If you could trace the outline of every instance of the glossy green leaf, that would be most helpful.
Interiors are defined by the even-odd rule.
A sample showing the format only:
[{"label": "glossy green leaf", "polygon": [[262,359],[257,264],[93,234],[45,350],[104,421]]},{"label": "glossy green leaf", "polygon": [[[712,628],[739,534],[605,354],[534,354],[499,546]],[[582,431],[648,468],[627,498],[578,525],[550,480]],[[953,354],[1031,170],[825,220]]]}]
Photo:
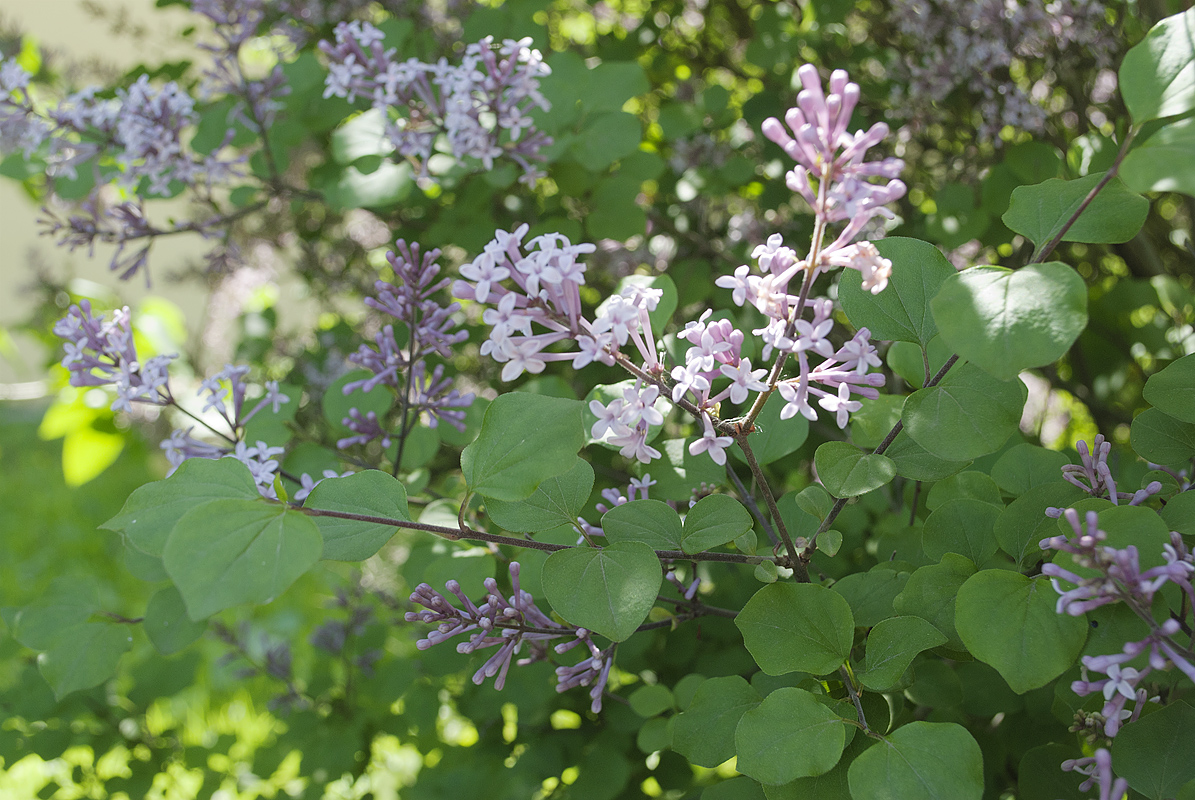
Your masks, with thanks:
[{"label": "glossy green leaf", "polygon": [[348,165],[360,158],[368,156],[386,156],[395,151],[394,144],[386,133],[387,120],[384,110],[371,108],[346,121],[331,134],[330,147],[332,158],[337,164]]},{"label": "glossy green leaf", "polygon": [[1182,465],[1195,455],[1195,424],[1181,421],[1155,408],[1150,408],[1137,415],[1133,420],[1130,430],[1130,442],[1133,450],[1145,460],[1167,466],[1177,467]]},{"label": "glossy green leaf", "polygon": [[1160,411],[1183,422],[1195,424],[1195,355],[1189,355],[1172,362],[1147,380],[1143,392],[1144,399]]},{"label": "glossy green leaf", "polygon": [[917,342],[924,346],[936,335],[937,329],[929,305],[944,281],[957,272],[937,247],[922,240],[899,237],[888,237],[874,243],[881,255],[892,261],[892,275],[885,290],[876,295],[862,288],[862,274],[856,270],[843,270],[839,285],[839,299],[848,318],[856,328],[868,327],[873,338]]},{"label": "glossy green leaf", "polygon": [[735,755],[735,730],[743,714],[760,703],[762,696],[739,675],[725,677],[711,678],[700,685],[685,711],[675,717],[672,727],[672,747],[696,765],[711,768],[716,767]]},{"label": "glossy green leaf", "polygon": [[1074,664],[1086,640],[1088,629],[1085,618],[1056,613],[1058,595],[1047,578],[1029,578],[1009,570],[983,570],[970,577],[957,594],[955,623],[960,637],[973,656],[995,668],[1015,692],[1022,693],[1045,685]]},{"label": "glossy green leaf", "polygon": [[1018,380],[1001,381],[968,363],[954,366],[937,386],[916,391],[906,401],[902,411],[902,420],[908,435],[933,456],[955,462],[967,461],[998,450],[1018,428],[1028,389]]},{"label": "glossy green leaf", "polygon": [[798,778],[820,775],[832,769],[841,756],[845,742],[845,726],[842,719],[808,692],[798,688],[788,687],[774,690],[757,706],[746,711],[740,720],[735,733],[738,771],[765,784],[778,785]]},{"label": "glossy green leaf", "polygon": [[854,622],[850,607],[843,597],[822,586],[813,584],[774,583],[760,589],[746,604],[735,620],[749,652],[764,672],[769,675],[782,675],[790,672],[801,671],[821,676],[834,671],[847,659],[853,642]]},{"label": "glossy green leaf", "polygon": [[852,797],[861,800],[978,800],[983,796],[984,783],[982,754],[976,741],[966,729],[954,723],[935,723],[918,721],[904,725],[859,755],[852,764],[848,776]]},{"label": "glossy green leaf", "polygon": [[947,279],[931,304],[936,322],[944,340],[957,353],[1001,380],[1014,379],[1022,370],[1051,363],[1065,354],[1087,324],[1087,289],[1083,279],[1069,266],[1056,261],[1043,264],[1032,264],[1015,271],[998,267],[982,266],[966,270]]},{"label": "glossy green leaf", "polygon": [[714,494],[702,498],[686,515],[681,549],[688,553],[698,553],[730,542],[752,529],[754,523],[752,517],[743,504],[728,495]]},{"label": "glossy green leaf", "polygon": [[1039,543],[1042,539],[1055,535],[1055,519],[1046,516],[1045,509],[1049,507],[1062,508],[1070,505],[1085,496],[1084,492],[1068,482],[1059,479],[1028,490],[1002,512],[996,521],[993,531],[1000,547],[1020,564],[1034,562],[1043,556]]},{"label": "glossy green leaf", "polygon": [[395,163],[386,161],[371,172],[365,172],[354,165],[344,167],[328,195],[329,203],[337,210],[346,210],[358,208],[380,209],[392,206],[409,196],[416,185],[411,165],[405,162]]},{"label": "glossy green leaf", "polygon": [[[323,479],[304,501],[304,508],[350,513],[389,519],[410,521],[405,488],[400,482],[389,474],[378,470],[365,470],[347,477]],[[362,561],[374,555],[398,530],[392,525],[326,516],[310,516],[317,526],[323,541],[322,558],[343,561]]]},{"label": "glossy green leaf", "polygon": [[1123,59],[1119,72],[1119,88],[1134,122],[1138,125],[1149,120],[1186,113],[1195,108],[1195,8],[1167,18],[1154,26],[1143,40],[1130,49]]},{"label": "glossy green leaf", "polygon": [[[1025,236],[1038,246],[1050,241],[1079,210],[1088,195],[1104,177],[1106,173],[1096,173],[1074,180],[1051,179],[1038,184],[1019,187],[1013,191],[1009,210],[1003,216],[1003,220],[1010,229]],[[1149,211],[1149,201],[1129,190],[1120,179],[1114,177],[1097,194],[1063,235],[1062,241],[1093,243],[1123,243],[1133,238],[1141,228]]]},{"label": "glossy green leaf", "polygon": [[1139,192],[1180,192],[1195,197],[1195,118],[1187,117],[1166,125],[1130,151],[1122,163],[1120,175],[1130,189]]},{"label": "glossy green leaf", "polygon": [[674,508],[658,500],[648,499],[644,500],[634,500],[611,509],[602,516],[602,527],[609,542],[641,542],[655,549],[668,550],[681,550],[683,542],[683,528],[681,519]]},{"label": "glossy green leaf", "polygon": [[952,649],[962,649],[963,645],[955,626],[955,601],[959,589],[976,571],[975,564],[965,557],[952,553],[946,553],[939,564],[921,567],[914,571],[901,592],[893,599],[893,607],[898,614],[918,616],[925,620],[946,636]]},{"label": "glossy green leaf", "polygon": [[116,532],[122,532],[130,543],[147,554],[161,557],[170,532],[182,516],[194,508],[216,499],[239,499],[252,500],[260,496],[248,468],[233,458],[213,459],[192,458],[187,460],[168,478],[141,486],[130,495],[120,513],[99,527]]},{"label": "glossy green leaf", "polygon": [[865,661],[859,679],[865,687],[877,691],[887,689],[896,683],[920,652],[946,643],[948,638],[929,622],[918,616],[898,616],[881,621],[868,634]]},{"label": "glossy green leaf", "polygon": [[626,640],[645,619],[655,602],[662,579],[660,563],[652,548],[640,542],[626,541],[614,543],[602,549],[580,547],[554,552],[544,563],[542,580],[545,594],[552,607],[571,624],[591,630],[616,642]]},{"label": "glossy green leaf", "polygon": [[1063,453],[1027,443],[1017,445],[1011,448],[998,459],[991,469],[991,477],[1000,488],[1015,497],[1019,497],[1035,487],[1055,482],[1061,479],[1061,468],[1070,463],[1070,459]]},{"label": "glossy green leaf", "polygon": [[581,419],[582,402],[520,392],[511,392],[499,396],[487,408],[481,430],[476,440],[461,452],[461,469],[469,488],[485,497],[515,502],[529,497],[544,480],[565,473],[574,466],[577,452],[586,441]]},{"label": "glossy green leaf", "polygon": [[155,593],[148,603],[143,622],[143,628],[156,649],[162,654],[169,655],[180,651],[201,637],[207,629],[207,623],[193,621],[187,616],[185,604],[177,588],[173,586],[168,586]]},{"label": "glossy green leaf", "polygon": [[1195,707],[1180,699],[1153,713],[1125,725],[1114,740],[1111,749],[1113,770],[1117,775],[1126,779],[1131,787],[1152,800],[1162,800],[1175,797],[1187,782],[1195,779]]},{"label": "glossy green leaf", "polygon": [[592,467],[583,459],[577,458],[572,468],[566,472],[544,480],[528,498],[522,501],[512,502],[491,499],[486,502],[486,514],[505,530],[521,533],[539,532],[566,525],[573,525],[587,502],[593,487],[594,475]]},{"label": "glossy green leaf", "polygon": [[279,595],[319,560],[323,546],[319,528],[304,514],[259,500],[218,499],[196,506],[182,516],[172,530],[163,552],[165,569],[183,596],[191,620],[202,620],[224,609],[244,603],[267,603]]},{"label": "glossy green leaf", "polygon": [[867,454],[847,442],[831,441],[820,446],[815,453],[815,464],[819,478],[829,493],[836,497],[854,497],[876,489],[892,480],[896,474],[896,465],[884,455]]},{"label": "glossy green leaf", "polygon": [[970,498],[956,498],[943,504],[929,515],[925,522],[922,543],[924,552],[931,560],[939,561],[945,553],[952,552],[965,556],[976,564],[981,565],[997,552],[998,544],[993,531],[995,522],[1003,509],[986,502]]}]

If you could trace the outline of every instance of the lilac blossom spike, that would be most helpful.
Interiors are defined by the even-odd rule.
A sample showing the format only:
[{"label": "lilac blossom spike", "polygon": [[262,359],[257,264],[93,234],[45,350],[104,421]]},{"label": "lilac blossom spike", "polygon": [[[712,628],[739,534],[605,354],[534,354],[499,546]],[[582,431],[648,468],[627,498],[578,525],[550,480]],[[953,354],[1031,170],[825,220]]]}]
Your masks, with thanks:
[{"label": "lilac blossom spike", "polygon": [[364,21],[341,22],[335,29],[335,42],[321,41],[319,47],[329,58],[325,97],[338,96],[353,101],[358,95],[370,98],[373,107],[388,114],[392,109],[401,110],[401,117],[387,125],[387,134],[400,155],[415,161],[425,179],[436,139],[443,134],[455,158],[478,158],[487,170],[499,156],[512,159],[524,170],[520,180],[532,186],[543,173],[532,163],[544,160],[540,150],[553,140],[536,129],[531,113],[535,109],[549,110],[550,105],[539,91],[539,79],[550,73],[539,52],[531,47],[531,39],[506,40],[496,45],[490,36],[467,46],[460,64],[451,66],[444,58],[436,63],[424,63],[413,57],[401,61],[395,48],[385,49],[381,31]]}]

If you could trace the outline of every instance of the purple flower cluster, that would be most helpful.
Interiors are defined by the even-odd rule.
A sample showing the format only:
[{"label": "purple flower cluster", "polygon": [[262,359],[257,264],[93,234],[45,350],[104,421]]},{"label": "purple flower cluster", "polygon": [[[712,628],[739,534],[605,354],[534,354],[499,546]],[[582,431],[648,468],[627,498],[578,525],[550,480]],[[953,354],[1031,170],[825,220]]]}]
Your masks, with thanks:
[{"label": "purple flower cluster", "polygon": [[1063,771],[1072,771],[1090,777],[1079,785],[1079,791],[1085,792],[1097,786],[1099,787],[1099,800],[1118,800],[1124,797],[1129,788],[1127,780],[1123,778],[1114,778],[1112,771],[1112,760],[1110,751],[1105,748],[1098,748],[1092,757],[1065,760],[1062,765]]},{"label": "purple flower cluster", "polygon": [[434,64],[411,58],[399,61],[396,48],[385,49],[382,32],[367,22],[354,21],[337,25],[334,44],[323,40],[319,46],[329,59],[325,97],[338,96],[353,101],[358,95],[370,97],[373,107],[382,111],[401,110],[397,118],[390,121],[386,132],[400,155],[416,161],[424,178],[437,136],[445,136],[455,158],[478,158],[488,171],[496,158],[509,157],[523,168],[522,182],[532,185],[543,174],[530,163],[542,159],[539,150],[552,142],[550,138],[536,129],[530,114],[535,107],[548,111],[549,105],[539,91],[539,79],[550,72],[537,50],[530,48],[531,39],[505,40],[495,48],[492,36],[467,46],[460,64],[450,65],[444,57]]},{"label": "purple flower cluster", "polygon": [[[1124,707],[1127,700],[1136,701],[1138,714],[1148,692],[1137,686],[1150,672],[1175,666],[1195,682],[1195,655],[1172,638],[1182,630],[1179,620],[1169,619],[1160,624],[1154,621],[1151,609],[1155,595],[1168,582],[1175,584],[1187,597],[1186,609],[1195,607],[1195,591],[1192,586],[1195,560],[1178,533],[1171,533],[1171,542],[1163,547],[1164,564],[1144,570],[1140,567],[1138,551],[1134,545],[1119,549],[1104,545],[1106,533],[1098,527],[1098,513],[1089,510],[1082,522],[1076,510],[1067,508],[1062,514],[1073,530],[1074,537],[1060,535],[1041,540],[1041,548],[1070,553],[1076,565],[1095,574],[1081,575],[1052,562],[1042,566],[1042,573],[1049,577],[1059,596],[1056,612],[1077,616],[1104,605],[1123,601],[1150,626],[1150,633],[1142,641],[1126,643],[1121,654],[1083,657],[1083,679],[1074,683],[1071,688],[1080,696],[1103,691],[1106,702],[1101,712],[1106,735],[1115,736],[1124,720],[1131,717]],[[1147,666],[1140,670],[1122,665],[1148,652]],[[1094,681],[1088,680],[1088,670],[1108,676]],[[1060,580],[1073,584],[1074,589],[1063,589]]]},{"label": "purple flower cluster", "polygon": [[[343,391],[347,395],[359,389],[368,392],[380,385],[387,385],[396,392],[407,423],[412,424],[418,415],[424,415],[427,426],[435,428],[441,420],[459,429],[464,427],[465,410],[472,404],[474,393],[462,394],[452,386],[452,379],[444,376],[444,365],[437,365],[429,371],[426,359],[433,355],[449,359],[453,347],[468,338],[466,332],[453,330],[456,326],[453,316],[459,309],[459,303],[441,306],[434,296],[451,283],[449,278],[439,279],[438,248],[422,254],[418,243],[409,244],[400,239],[387,257],[394,273],[395,283],[378,280],[375,285],[376,296],[365,298],[364,303],[372,309],[383,312],[404,324],[407,330],[407,344],[399,346],[393,325],[387,323],[375,337],[374,346],[363,345],[347,360],[373,373],[370,377],[346,384]],[[373,412],[363,414],[354,407],[342,423],[355,434],[340,440],[337,447],[344,448],[378,439],[388,448],[392,435]]]},{"label": "purple flower cluster", "polygon": [[479,686],[488,678],[495,678],[495,689],[502,690],[513,659],[528,644],[530,655],[514,663],[524,665],[547,658],[547,643],[566,636],[572,639],[553,648],[558,653],[563,653],[584,642],[591,655],[574,666],[557,666],[558,693],[579,686],[591,686],[592,711],[600,712],[602,696],[613,661],[613,645],[604,650],[597,648],[587,630],[560,625],[539,609],[530,593],[522,589],[519,580],[520,564],[512,561],[509,568],[512,590],[509,598],[502,594],[494,578],[487,578],[484,583],[487,594],[481,605],[474,604],[454,579],[446,582],[446,590],[460,601],[462,608],[457,608],[442,594],[427,584],[420,584],[410,596],[411,602],[423,606],[425,610],[406,612],[405,620],[433,624],[437,627],[416,643],[420,651],[462,634],[469,634],[468,640],[457,645],[457,653],[468,654],[493,647],[499,648],[473,675],[472,681]]},{"label": "purple flower cluster", "polygon": [[[1091,449],[1083,439],[1075,443],[1082,463],[1078,465],[1064,465],[1062,469],[1064,479],[1094,497],[1105,497],[1117,506],[1121,500],[1127,500],[1129,505],[1138,505],[1162,490],[1162,482],[1154,481],[1134,493],[1122,493],[1118,491],[1107,460],[1111,450],[1111,442],[1106,441],[1102,434],[1096,434]],[[1058,513],[1051,516],[1061,515],[1061,509]]]}]

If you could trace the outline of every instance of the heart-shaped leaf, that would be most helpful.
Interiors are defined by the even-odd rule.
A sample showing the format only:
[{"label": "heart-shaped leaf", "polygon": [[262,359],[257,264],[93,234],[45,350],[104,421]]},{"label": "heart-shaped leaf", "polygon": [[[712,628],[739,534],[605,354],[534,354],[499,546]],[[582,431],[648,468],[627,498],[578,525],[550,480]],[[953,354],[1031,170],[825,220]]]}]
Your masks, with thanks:
[{"label": "heart-shaped leaf", "polygon": [[644,620],[654,604],[662,581],[660,563],[652,548],[640,542],[622,541],[601,549],[577,547],[555,552],[544,561],[542,584],[549,603],[568,622],[595,632],[617,642],[629,638]]}]

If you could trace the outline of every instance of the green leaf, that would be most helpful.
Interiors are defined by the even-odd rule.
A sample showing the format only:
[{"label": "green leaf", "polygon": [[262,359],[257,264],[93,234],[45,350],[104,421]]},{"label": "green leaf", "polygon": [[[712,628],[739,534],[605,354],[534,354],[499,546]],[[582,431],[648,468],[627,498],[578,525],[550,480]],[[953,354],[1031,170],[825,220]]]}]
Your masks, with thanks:
[{"label": "green leaf", "polygon": [[983,796],[984,783],[982,754],[977,743],[966,729],[954,723],[935,723],[918,721],[902,726],[856,758],[848,773],[851,796],[860,800],[978,800]]},{"label": "green leaf", "polygon": [[685,711],[676,716],[673,723],[672,748],[696,765],[711,768],[716,767],[735,755],[735,730],[745,712],[759,704],[762,696],[739,675],[725,677],[711,678],[700,685]]},{"label": "green leaf", "polygon": [[1155,408],[1150,408],[1135,417],[1130,427],[1130,442],[1133,450],[1145,460],[1165,466],[1179,467],[1195,455],[1195,424],[1183,422]]},{"label": "green leaf", "polygon": [[845,726],[842,719],[808,692],[798,688],[787,687],[774,690],[757,706],[745,711],[735,731],[735,742],[738,755],[736,770],[765,784],[778,785],[803,777],[810,777],[822,774],[833,768],[841,756],[845,742]]},{"label": "green leaf", "polygon": [[1017,800],[1086,800],[1088,793],[1080,792],[1078,788],[1084,777],[1073,772],[1064,772],[1058,767],[1064,760],[1081,758],[1083,754],[1077,746],[1069,744],[1050,743],[1029,749],[1021,758],[1017,768]]},{"label": "green leaf", "polygon": [[[1025,236],[1038,246],[1050,241],[1079,210],[1087,196],[1104,177],[1106,173],[1095,173],[1076,180],[1051,179],[1035,185],[1019,187],[1013,191],[1010,208],[1001,218],[1010,229]],[[1120,179],[1114,177],[1092,200],[1063,236],[1062,241],[1092,243],[1123,243],[1133,238],[1141,228],[1149,211],[1149,201],[1129,190]]]},{"label": "green leaf", "polygon": [[[396,479],[387,473],[376,470],[365,470],[346,477],[326,478],[317,485],[304,502],[304,508],[352,513],[383,518],[410,521],[405,487]],[[322,537],[323,543],[322,558],[341,561],[362,561],[374,555],[398,530],[392,525],[326,516],[311,516]]]},{"label": "green leaf", "polygon": [[[787,420],[781,420],[780,414],[786,404],[779,393],[774,393],[766,402],[755,422],[755,430],[749,435],[749,444],[758,463],[762,465],[772,463],[794,452],[802,446],[807,439],[810,422],[802,415],[797,415]],[[729,451],[732,457],[742,463],[746,463],[740,447],[732,447]]]},{"label": "green leaf", "polygon": [[647,499],[632,501],[612,508],[602,516],[602,527],[609,542],[640,542],[655,549],[668,550],[680,550],[683,543],[683,525],[678,513],[670,506],[658,500]]},{"label": "green leaf", "polygon": [[1195,490],[1189,489],[1177,494],[1168,501],[1165,507],[1160,510],[1159,514],[1170,530],[1176,531],[1188,536],[1195,535]]},{"label": "green leaf", "polygon": [[604,170],[616,161],[637,152],[642,136],[642,129],[639,119],[633,115],[617,111],[595,116],[581,132],[571,147],[571,155],[587,169],[596,172]]},{"label": "green leaf", "polygon": [[1028,389],[1018,380],[1001,381],[968,363],[960,365],[956,364],[937,386],[916,391],[907,399],[902,411],[902,420],[908,435],[932,455],[954,462],[967,461],[998,450],[1018,428]]},{"label": "green leaf", "polygon": [[38,657],[39,669],[59,700],[72,692],[94,687],[114,676],[120,657],[132,647],[132,638],[127,626],[110,623],[89,622],[63,629],[53,645]]},{"label": "green leaf", "polygon": [[390,207],[405,199],[411,192],[415,185],[412,167],[409,163],[382,162],[373,172],[365,173],[352,164],[340,170],[337,181],[328,193],[329,205],[340,211],[358,208],[378,209]]},{"label": "green leaf", "polygon": [[179,519],[165,545],[163,559],[166,570],[183,596],[191,620],[202,620],[224,609],[244,603],[267,603],[280,594],[319,560],[323,546],[319,528],[304,514],[258,500],[219,499],[194,507]]},{"label": "green leaf", "polygon": [[1070,459],[1062,453],[1026,443],[1014,446],[1004,453],[991,468],[991,477],[999,487],[1017,498],[1035,487],[1060,481],[1061,468],[1070,463]]},{"label": "green leaf", "polygon": [[1056,613],[1058,595],[1046,578],[1032,579],[1008,570],[983,570],[970,577],[957,594],[955,623],[960,637],[973,656],[995,668],[1014,691],[1020,694],[1045,685],[1072,666],[1082,650],[1088,630],[1085,618]]},{"label": "green leaf", "polygon": [[1188,117],[1166,125],[1132,150],[1121,164],[1120,175],[1130,189],[1139,192],[1158,192],[1173,191],[1195,196],[1195,118]]},{"label": "green leaf", "polygon": [[975,565],[968,558],[952,553],[946,553],[939,564],[925,566],[915,570],[901,592],[893,599],[893,607],[898,614],[918,616],[925,620],[946,636],[952,649],[958,650],[964,648],[955,626],[955,601],[959,589],[976,571]]},{"label": "green leaf", "polygon": [[594,484],[594,470],[584,459],[577,458],[573,467],[565,473],[545,479],[527,499],[515,503],[492,499],[486,502],[486,514],[505,530],[521,533],[531,533],[545,531],[565,525],[573,525],[587,502]]},{"label": "green leaf", "polygon": [[781,675],[798,670],[820,676],[835,671],[848,657],[853,642],[854,622],[850,607],[842,596],[820,585],[810,584],[774,583],[761,588],[746,604],[735,620],[749,652],[763,671],[769,675]]},{"label": "green leaf", "polygon": [[946,643],[948,638],[929,622],[918,616],[898,616],[881,621],[871,631],[867,639],[866,658],[860,680],[864,686],[875,691],[881,691],[894,685],[920,652]]},{"label": "green leaf", "polygon": [[464,449],[461,456],[461,469],[470,490],[492,499],[515,501],[528,498],[544,480],[567,471],[574,466],[577,453],[586,440],[581,420],[582,402],[519,392],[512,392],[498,396],[487,408],[481,430],[476,440]]},{"label": "green leaf", "polygon": [[830,588],[845,598],[850,606],[856,627],[871,627],[894,614],[894,599],[901,591],[910,577],[909,573],[892,569],[886,564],[881,564],[865,572],[857,572],[847,575],[834,583]]},{"label": "green leaf", "polygon": [[922,544],[924,552],[931,560],[939,561],[945,553],[952,552],[965,556],[977,565],[981,565],[994,555],[999,546],[993,532],[994,524],[1003,509],[986,502],[970,498],[957,498],[943,504],[929,515],[925,522]]},{"label": "green leaf", "polygon": [[170,532],[182,516],[194,508],[216,499],[254,499],[260,496],[248,468],[233,458],[211,459],[192,458],[183,462],[169,478],[141,486],[130,495],[120,513],[99,527],[116,532],[122,532],[130,543],[146,554],[161,557]]},{"label": "green leaf", "polygon": [[1066,353],[1087,324],[1087,291],[1084,280],[1070,267],[1057,261],[1043,264],[1032,264],[1015,271],[998,267],[982,266],[966,270],[948,278],[931,304],[936,322],[943,338],[958,354],[1002,380],[1014,379],[1022,370],[1051,363]]},{"label": "green leaf", "polygon": [[949,477],[934,484],[925,500],[926,508],[932,511],[937,509],[950,500],[968,498],[991,504],[1002,510],[1004,506],[1003,497],[995,481],[986,474],[975,470],[968,470]]},{"label": "green leaf", "polygon": [[[901,395],[881,394],[876,399],[860,398],[861,408],[850,415],[850,439],[856,446],[866,450],[872,450],[880,444],[899,421],[905,397]],[[920,351],[916,345],[907,345],[912,349]]]},{"label": "green leaf", "polygon": [[682,548],[686,553],[698,553],[730,542],[752,529],[754,523],[750,514],[741,503],[728,495],[714,494],[702,498],[688,512],[685,519]]},{"label": "green leaf", "polygon": [[[1140,569],[1145,570],[1161,566],[1165,563],[1163,548],[1170,543],[1169,529],[1161,517],[1152,509],[1142,506],[1132,506],[1126,505],[1112,506],[1105,501],[1100,501],[1104,508],[1098,511],[1098,527],[1105,532],[1106,537],[1101,544],[1106,547],[1122,549],[1132,545],[1138,549]],[[1100,574],[1095,568],[1082,565],[1071,553],[1058,552],[1054,560],[1066,569],[1085,577],[1095,577]],[[1063,517],[1057,520],[1058,531],[1070,537],[1074,536],[1073,529]],[[1084,515],[1083,510],[1080,510],[1080,520]]]},{"label": "green leaf", "polygon": [[627,699],[633,711],[641,717],[648,718],[656,716],[674,708],[674,701],[672,692],[665,686],[661,684],[644,685],[632,692]]},{"label": "green leaf", "polygon": [[150,600],[145,613],[143,625],[145,632],[157,650],[166,656],[178,652],[201,637],[207,629],[207,623],[193,621],[187,616],[184,602],[177,588],[172,585],[159,590]]},{"label": "green leaf", "polygon": [[654,605],[662,579],[660,564],[652,548],[640,542],[625,541],[614,543],[600,550],[580,547],[554,552],[545,562],[543,568],[543,584],[545,595],[554,609],[569,623],[591,630],[616,642],[623,641],[632,635]]},{"label": "green leaf", "polygon": [[1000,547],[1020,564],[1031,563],[1043,556],[1039,543],[1042,539],[1055,535],[1055,520],[1045,515],[1045,509],[1049,507],[1066,508],[1086,495],[1083,491],[1066,481],[1056,480],[1028,490],[1002,511],[994,526],[993,532]]},{"label": "green leaf", "polygon": [[1143,40],[1130,49],[1123,59],[1119,72],[1119,85],[1122,96],[1135,124],[1140,124],[1149,120],[1185,113],[1195,108],[1195,8],[1164,19],[1153,27]]},{"label": "green leaf", "polygon": [[616,111],[622,108],[626,101],[632,98],[649,92],[652,88],[642,67],[636,61],[606,61],[589,70],[585,84],[586,90],[576,95],[581,98],[582,107],[589,111]]},{"label": "green leaf", "polygon": [[62,464],[64,481],[68,487],[78,487],[97,477],[117,460],[125,445],[125,439],[123,434],[100,431],[91,426],[82,426],[68,432],[64,437],[62,452]]},{"label": "green leaf", "polygon": [[1113,741],[1112,749],[1113,769],[1117,775],[1126,779],[1131,787],[1152,800],[1161,800],[1175,797],[1188,781],[1195,779],[1195,708],[1183,700],[1177,700],[1157,711],[1125,725]]},{"label": "green leaf", "polygon": [[972,464],[971,460],[953,461],[941,458],[931,453],[919,444],[906,432],[902,431],[884,454],[894,462],[898,475],[916,481],[937,481],[957,473]]},{"label": "green leaf", "polygon": [[925,241],[900,237],[888,237],[875,243],[880,255],[892,261],[892,275],[884,291],[874,294],[862,288],[862,274],[856,270],[843,270],[839,285],[839,299],[848,318],[856,328],[868,327],[873,338],[914,342],[925,346],[936,334],[937,330],[929,305],[944,281],[957,271],[936,247]]},{"label": "green leaf", "polygon": [[30,649],[39,650],[48,650],[61,635],[61,631],[75,627],[86,622],[93,614],[101,609],[98,586],[92,577],[76,575],[65,575],[55,578],[42,596],[28,605],[14,611],[6,609],[6,620],[13,638]]},{"label": "green leaf", "polygon": [[831,441],[819,446],[815,454],[815,464],[819,479],[832,496],[841,498],[861,495],[880,487],[892,480],[896,474],[896,465],[884,455],[867,454],[846,442]]},{"label": "green leaf", "polygon": [[1195,423],[1195,355],[1189,355],[1172,362],[1147,380],[1143,392],[1144,399],[1161,412],[1187,423]]}]

